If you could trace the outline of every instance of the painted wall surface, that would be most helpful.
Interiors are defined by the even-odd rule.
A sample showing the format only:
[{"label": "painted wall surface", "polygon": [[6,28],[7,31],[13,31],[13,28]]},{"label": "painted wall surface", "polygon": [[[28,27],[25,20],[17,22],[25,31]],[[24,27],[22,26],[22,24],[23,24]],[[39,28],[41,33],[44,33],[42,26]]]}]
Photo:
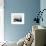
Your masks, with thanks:
[{"label": "painted wall surface", "polygon": [[[46,10],[43,12],[42,18],[43,16],[43,23],[41,20],[40,25],[41,25],[46,27]],[[46,0],[41,0],[40,3],[40,7],[41,11],[44,9],[46,9],[46,4]]]},{"label": "painted wall surface", "polygon": [[[5,25],[4,29],[5,33],[4,32],[5,36],[5,40],[10,41],[17,41],[21,38],[23,38],[30,30],[31,32],[32,26],[32,22],[33,24],[35,23],[31,21],[33,21],[34,17],[38,16],[35,14],[35,13],[39,11],[40,7],[40,0],[4,0],[4,27]],[[11,24],[11,13],[24,13],[25,15],[24,14],[25,18],[25,24],[23,25],[19,24],[21,25],[15,25]]]}]

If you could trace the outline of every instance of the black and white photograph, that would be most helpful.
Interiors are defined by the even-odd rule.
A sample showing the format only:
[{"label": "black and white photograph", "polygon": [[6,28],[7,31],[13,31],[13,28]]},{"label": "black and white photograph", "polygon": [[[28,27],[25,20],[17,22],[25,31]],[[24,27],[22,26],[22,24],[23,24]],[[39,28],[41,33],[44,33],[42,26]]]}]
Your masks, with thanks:
[{"label": "black and white photograph", "polygon": [[11,13],[11,24],[24,24],[24,13]]}]

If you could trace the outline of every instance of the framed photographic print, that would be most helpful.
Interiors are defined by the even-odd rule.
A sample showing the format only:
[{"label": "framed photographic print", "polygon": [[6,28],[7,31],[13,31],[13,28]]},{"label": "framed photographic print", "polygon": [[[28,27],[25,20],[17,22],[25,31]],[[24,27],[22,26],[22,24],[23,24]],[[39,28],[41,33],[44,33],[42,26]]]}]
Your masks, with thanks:
[{"label": "framed photographic print", "polygon": [[11,24],[24,24],[24,13],[11,13]]}]

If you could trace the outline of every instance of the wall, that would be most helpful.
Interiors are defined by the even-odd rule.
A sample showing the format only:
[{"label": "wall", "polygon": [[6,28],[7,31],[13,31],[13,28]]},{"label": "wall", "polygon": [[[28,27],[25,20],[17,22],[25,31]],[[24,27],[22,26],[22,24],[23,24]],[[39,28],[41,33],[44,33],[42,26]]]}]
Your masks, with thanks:
[{"label": "wall", "polygon": [[[44,22],[40,21],[40,25],[45,26],[46,28],[46,19],[45,21],[46,17],[46,10],[43,12],[42,18],[43,16],[43,21]],[[40,0],[40,7],[41,11],[44,9],[46,9],[46,4],[46,0]]]},{"label": "wall", "polygon": [[[4,21],[5,19],[4,24],[5,27],[4,28],[5,34],[4,32],[5,38],[5,40],[10,41],[17,41],[21,38],[25,36],[30,30],[31,32],[32,26],[32,22],[34,24],[33,20],[35,16],[36,17],[38,15],[34,14],[40,10],[40,0],[4,0]],[[12,25],[11,22],[11,13],[24,13],[25,15],[25,24],[23,25]]]}]

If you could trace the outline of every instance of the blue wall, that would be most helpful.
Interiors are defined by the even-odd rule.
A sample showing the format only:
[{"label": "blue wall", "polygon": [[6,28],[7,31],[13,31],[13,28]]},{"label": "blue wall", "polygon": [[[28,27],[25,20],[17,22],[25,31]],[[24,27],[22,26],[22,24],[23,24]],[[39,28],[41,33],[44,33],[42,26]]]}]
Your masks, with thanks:
[{"label": "blue wall", "polygon": [[[45,26],[46,28],[46,10],[43,12],[42,18],[43,16],[43,21],[44,22],[40,21],[40,25]],[[46,9],[46,4],[46,0],[41,0],[40,3],[40,10],[43,11],[41,10]]]},{"label": "blue wall", "polygon": [[[31,29],[32,27],[32,22],[34,25],[33,20],[35,16],[36,18],[36,14],[35,14],[38,10],[39,12],[40,6],[40,0],[4,0],[5,4],[4,2],[4,17],[5,15],[4,19],[5,20],[4,23],[5,28],[4,26],[5,35],[4,33],[5,37],[5,40],[12,41],[17,41],[21,38],[25,36]],[[11,13],[24,13],[25,15],[25,24],[23,25],[15,25],[11,24]]]}]

